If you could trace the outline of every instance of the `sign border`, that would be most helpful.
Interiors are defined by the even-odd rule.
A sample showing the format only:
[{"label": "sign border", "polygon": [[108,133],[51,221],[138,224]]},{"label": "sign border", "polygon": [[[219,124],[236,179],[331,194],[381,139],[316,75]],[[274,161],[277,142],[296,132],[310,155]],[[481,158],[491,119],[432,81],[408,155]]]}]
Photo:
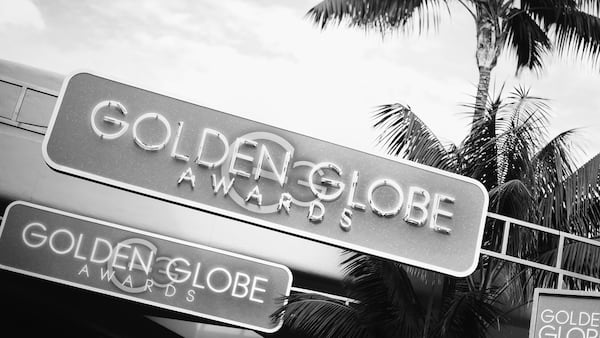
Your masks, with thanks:
[{"label": "sign border", "polygon": [[[48,166],[55,170],[101,183],[120,189],[138,193],[154,198],[222,216],[270,229],[342,248],[345,248],[372,255],[457,277],[466,277],[473,273],[478,265],[489,202],[488,192],[480,182],[474,179],[449,172],[440,169],[401,159],[367,153],[360,150],[354,149],[277,127],[270,126],[287,132],[307,137],[357,152],[378,157],[421,169],[436,174],[448,177],[477,186],[483,194],[484,198],[483,209],[477,236],[477,243],[471,265],[465,271],[457,271],[384,252],[313,233],[293,228],[280,224],[271,222],[247,215],[226,210],[220,208],[131,184],[58,164],[52,160],[48,154],[47,148],[68,84],[74,76],[81,74],[87,74],[129,86],[155,94],[199,106],[242,119],[252,121],[252,120],[232,114],[212,109],[185,99],[181,99],[169,94],[165,94],[107,76],[100,75],[90,71],[75,71],[67,76],[64,80],[47,129],[42,145],[42,155]],[[253,121],[263,124],[269,125],[259,121]]]},{"label": "sign border", "polygon": [[[0,227],[0,236],[1,238],[11,207],[18,205],[22,205],[37,209],[54,213],[118,229],[168,241],[178,244],[205,250],[282,269],[288,274],[288,283],[286,287],[286,295],[290,295],[293,278],[291,270],[284,265],[224,250],[182,240],[133,228],[89,217],[24,201],[17,200],[9,204],[4,213]],[[1,268],[6,270],[49,281],[119,298],[120,298],[173,311],[237,326],[267,333],[273,333],[279,330],[283,324],[282,318],[274,328],[265,328],[212,315],[194,311],[170,305],[138,298],[117,292],[105,290],[91,286],[70,281],[0,264]]]},{"label": "sign border", "polygon": [[[535,338],[533,331],[535,327],[538,309],[538,303],[540,295],[545,294],[549,295],[568,296],[576,296],[596,298],[600,298],[600,292],[593,291],[573,290],[560,289],[544,288],[535,288],[534,293],[530,323],[529,334],[528,338]],[[534,311],[536,315],[534,317]]]}]

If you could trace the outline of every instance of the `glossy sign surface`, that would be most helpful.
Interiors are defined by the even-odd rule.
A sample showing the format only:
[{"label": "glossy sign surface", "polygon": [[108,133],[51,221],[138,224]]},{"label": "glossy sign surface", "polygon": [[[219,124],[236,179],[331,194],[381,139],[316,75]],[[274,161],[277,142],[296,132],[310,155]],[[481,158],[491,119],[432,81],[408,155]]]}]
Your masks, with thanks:
[{"label": "glossy sign surface", "polygon": [[[121,188],[313,240],[386,258],[457,276],[469,275],[477,264],[488,200],[486,190],[477,181],[421,165],[379,157],[204,107],[88,73],[77,73],[65,81],[43,145],[44,159],[54,169]],[[185,228],[180,237],[185,238]]]},{"label": "glossy sign surface", "polygon": [[293,276],[286,266],[149,233],[24,202],[14,202],[7,208],[0,231],[0,268],[72,286],[179,312],[265,332],[276,332],[283,323],[271,321],[270,315],[280,306],[280,298],[289,295]]},{"label": "glossy sign surface", "polygon": [[535,289],[531,318],[529,338],[545,337],[566,338],[583,337],[587,338],[600,337],[600,292],[579,291],[571,290],[541,289]]}]

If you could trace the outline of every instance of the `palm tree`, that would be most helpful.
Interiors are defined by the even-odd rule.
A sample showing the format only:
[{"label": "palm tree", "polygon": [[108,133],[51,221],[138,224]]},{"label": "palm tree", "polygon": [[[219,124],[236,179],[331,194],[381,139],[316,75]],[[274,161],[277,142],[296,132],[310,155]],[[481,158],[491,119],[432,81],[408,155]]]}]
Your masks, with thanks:
[{"label": "palm tree", "polygon": [[[542,56],[551,51],[562,53],[572,52],[583,58],[588,58],[596,64],[600,55],[600,6],[599,0],[455,0],[468,12],[475,22],[477,43],[475,54],[479,73],[479,78],[473,116],[474,122],[483,117],[490,83],[491,73],[496,65],[499,56],[503,50],[512,50],[517,57],[517,71],[526,68],[537,70],[543,68]],[[308,11],[307,15],[323,29],[330,23],[340,23],[346,20],[352,26],[378,30],[383,34],[396,30],[406,31],[418,26],[419,32],[432,26],[437,27],[440,20],[439,11],[441,6],[448,6],[453,0],[324,0]]]},{"label": "palm tree", "polygon": [[[568,130],[549,140],[547,136],[548,106],[545,100],[530,95],[528,90],[517,88],[510,96],[502,97],[502,91],[486,103],[486,115],[474,123],[471,134],[459,145],[442,143],[409,107],[399,104],[382,105],[375,111],[374,126],[382,130],[378,140],[392,155],[478,179],[487,187],[490,195],[490,211],[590,238],[600,237],[600,154],[577,169],[572,154],[574,130]],[[466,278],[453,278],[358,253],[348,252],[344,265],[347,296],[356,299],[357,303],[343,302],[322,296],[297,294],[274,316],[283,316],[287,328],[309,336],[324,337],[481,337],[505,319],[506,312],[527,303],[535,286],[553,287],[558,281],[547,273],[483,255],[475,272]],[[512,229],[509,252],[515,256],[554,264],[556,258],[556,240],[545,235]],[[600,253],[576,244],[566,244],[563,265],[565,269],[578,272],[588,268],[600,275],[600,260],[586,261],[581,257],[598,257]],[[418,296],[413,286],[420,278],[441,292],[441,303],[436,306]],[[486,226],[483,246],[490,249],[498,249],[503,227],[491,219]]]}]

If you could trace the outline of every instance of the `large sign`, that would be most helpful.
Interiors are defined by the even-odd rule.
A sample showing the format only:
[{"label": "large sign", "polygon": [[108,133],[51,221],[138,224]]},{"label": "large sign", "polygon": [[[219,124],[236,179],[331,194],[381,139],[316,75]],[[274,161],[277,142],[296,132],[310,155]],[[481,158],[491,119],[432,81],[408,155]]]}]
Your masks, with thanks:
[{"label": "large sign", "polygon": [[24,202],[14,202],[7,208],[0,230],[0,268],[133,301],[264,332],[276,332],[283,322],[271,320],[270,316],[281,304],[282,297],[289,295],[292,281],[291,271],[285,266],[261,260],[125,227]]},{"label": "large sign", "polygon": [[530,338],[596,338],[600,337],[600,292],[575,291],[550,289],[536,289],[535,291],[530,324]]},{"label": "large sign", "polygon": [[465,276],[474,271],[478,260],[488,199],[484,187],[474,180],[410,162],[382,158],[207,108],[87,73],[78,73],[68,78],[63,85],[43,146],[45,160],[54,169],[121,188],[211,212],[283,232],[457,276]]}]

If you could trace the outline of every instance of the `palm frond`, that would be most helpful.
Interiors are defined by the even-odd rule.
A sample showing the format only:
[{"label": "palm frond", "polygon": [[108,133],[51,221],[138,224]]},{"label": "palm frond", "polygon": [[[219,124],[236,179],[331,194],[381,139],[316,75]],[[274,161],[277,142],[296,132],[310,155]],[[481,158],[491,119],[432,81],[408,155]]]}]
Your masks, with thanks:
[{"label": "palm frond", "polygon": [[[563,269],[597,278],[600,278],[600,247],[577,241],[566,240],[564,245],[561,266]],[[537,271],[538,287],[556,287],[556,277],[554,273],[546,271]],[[541,254],[538,259],[538,262],[549,266],[555,266],[557,255],[557,242],[554,247]],[[582,280],[573,285],[568,285],[572,289],[582,289],[581,286],[593,286],[592,284]]]},{"label": "palm frond", "polygon": [[562,268],[571,271],[583,274],[597,278],[600,278],[600,247],[577,241],[572,241],[565,244],[563,253]]},{"label": "palm frond", "polygon": [[578,129],[572,128],[559,133],[535,154],[533,159],[536,164],[542,165],[543,169],[555,171],[554,164],[556,162],[556,158],[560,158],[562,162],[565,166],[562,172],[560,172],[558,176],[561,180],[574,172],[576,160],[575,159],[574,145],[572,138],[576,136]]},{"label": "palm frond", "polygon": [[307,15],[312,21],[323,29],[329,24],[333,23],[338,24],[346,20],[350,26],[379,30],[382,34],[394,30],[410,30],[413,25],[417,24],[420,31],[426,30],[432,25],[437,28],[439,21],[439,11],[440,5],[445,4],[446,0],[328,0],[324,0],[309,10]]},{"label": "palm frond", "polygon": [[528,13],[520,10],[516,8],[512,8],[505,23],[506,25],[505,30],[507,34],[506,45],[512,47],[516,55],[517,61],[517,72],[524,67],[534,70],[540,70],[542,67],[542,55],[550,50],[551,44],[547,34],[541,28],[536,21],[531,18]]},{"label": "palm frond", "polygon": [[390,155],[400,156],[408,160],[439,168],[448,171],[456,171],[457,165],[457,159],[455,155],[447,150],[442,143],[420,118],[415,115],[409,107],[398,103],[379,106],[374,113],[374,127],[381,130],[381,134],[377,137],[377,142],[385,147]]},{"label": "palm frond", "polygon": [[562,182],[565,192],[565,206],[567,210],[567,218],[571,225],[570,232],[587,237],[596,237],[600,235],[600,153],[579,168]]},{"label": "palm frond", "polygon": [[453,292],[444,292],[442,311],[444,314],[441,319],[437,324],[434,331],[438,336],[447,337],[487,337],[487,332],[490,328],[498,325],[503,319],[501,305],[497,300],[495,289],[472,289],[466,279],[449,279],[450,286],[446,288]]},{"label": "palm frond", "polygon": [[531,192],[527,185],[522,180],[514,179],[500,185],[489,192],[490,197],[489,210],[499,214],[523,220],[528,220],[535,211],[536,206]]},{"label": "palm frond", "polygon": [[496,119],[497,129],[498,160],[500,164],[500,183],[514,179],[532,180],[534,172],[530,162],[535,151],[542,147],[547,132],[548,114],[548,108],[544,99],[530,95],[528,90],[519,87],[506,99],[506,103],[499,109]]},{"label": "palm frond", "polygon": [[503,274],[499,274],[496,280],[501,280],[496,284],[498,288],[494,289],[495,297],[499,300],[503,300],[505,305],[513,305],[505,313],[514,310],[515,308],[523,305],[530,301],[536,286],[534,283],[534,279],[535,275],[530,267],[516,263],[504,261],[502,263],[504,269]]},{"label": "palm frond", "polygon": [[565,10],[559,14],[553,23],[551,30],[556,36],[555,46],[560,54],[565,54],[572,53],[590,61],[594,64],[598,62],[600,55],[600,18],[578,10]]},{"label": "palm frond", "polygon": [[369,324],[368,328],[378,336],[390,336],[411,337],[422,333],[423,327],[423,311],[412,284],[410,277],[399,263],[360,254],[354,254],[344,262],[344,269],[351,285],[349,289],[349,296],[359,301],[358,308],[360,317]]},{"label": "palm frond", "polygon": [[[521,3],[520,9],[528,13],[536,22],[540,23],[541,27],[547,32],[550,26],[555,23],[560,15],[566,11],[578,10],[578,6],[577,2],[573,0],[522,0]],[[596,1],[594,0],[582,0],[585,1]]]},{"label": "palm frond", "polygon": [[579,9],[588,13],[596,16],[600,15],[600,2],[596,0],[574,0],[574,1],[576,5]]},{"label": "palm frond", "polygon": [[554,138],[534,156],[533,163],[536,173],[536,194],[539,201],[539,215],[536,223],[552,228],[563,227],[559,230],[568,231],[568,220],[570,216],[570,209],[566,204],[573,198],[570,194],[566,193],[562,183],[564,179],[572,174],[575,166],[575,160],[573,156],[573,146],[570,138],[575,134],[575,130],[571,129],[561,133]]},{"label": "palm frond", "polygon": [[370,336],[367,330],[362,326],[357,310],[350,305],[338,300],[332,299],[322,295],[306,293],[301,293],[297,294],[293,294],[286,298],[287,304],[279,308],[271,317],[275,320],[283,319],[285,327],[295,333],[308,337],[346,337],[365,338]]}]

